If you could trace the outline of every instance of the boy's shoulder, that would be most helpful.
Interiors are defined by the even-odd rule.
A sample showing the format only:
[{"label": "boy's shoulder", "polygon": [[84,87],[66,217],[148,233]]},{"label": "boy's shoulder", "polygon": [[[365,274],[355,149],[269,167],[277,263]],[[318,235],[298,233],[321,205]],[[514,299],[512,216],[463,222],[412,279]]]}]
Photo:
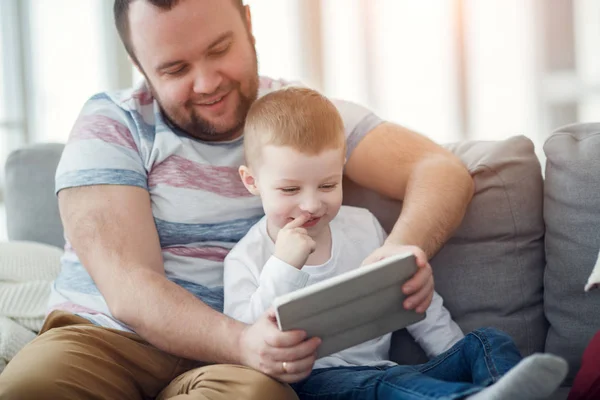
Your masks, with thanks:
[{"label": "boy's shoulder", "polygon": [[345,205],[341,206],[337,216],[334,220],[338,220],[343,223],[362,222],[371,222],[375,217],[369,210],[365,208]]},{"label": "boy's shoulder", "polygon": [[331,223],[331,229],[333,234],[339,238],[338,244],[342,246],[344,253],[353,254],[360,259],[367,257],[370,253],[383,244],[386,236],[385,232],[376,218],[368,209],[349,206],[342,206],[337,216]]},{"label": "boy's shoulder", "polygon": [[233,247],[230,251],[227,257],[243,255],[254,257],[260,254],[268,252],[270,238],[268,236],[266,232],[266,217],[263,216],[260,220],[253,225],[248,231]]},{"label": "boy's shoulder", "polygon": [[376,218],[368,209],[364,208],[344,205],[340,209],[338,214],[332,222],[335,226],[336,229],[342,230],[345,232],[351,232],[363,235],[371,235],[378,230],[380,225]]}]

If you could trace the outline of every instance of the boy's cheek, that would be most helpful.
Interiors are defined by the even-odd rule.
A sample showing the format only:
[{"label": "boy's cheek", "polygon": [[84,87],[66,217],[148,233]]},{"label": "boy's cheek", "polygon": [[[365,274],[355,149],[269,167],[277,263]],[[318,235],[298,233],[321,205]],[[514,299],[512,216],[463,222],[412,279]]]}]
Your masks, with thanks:
[{"label": "boy's cheek", "polygon": [[274,201],[269,201],[269,199],[263,198],[263,208],[265,213],[268,218],[280,228],[284,226],[287,222],[288,217],[290,217],[291,211],[283,204],[275,198]]}]

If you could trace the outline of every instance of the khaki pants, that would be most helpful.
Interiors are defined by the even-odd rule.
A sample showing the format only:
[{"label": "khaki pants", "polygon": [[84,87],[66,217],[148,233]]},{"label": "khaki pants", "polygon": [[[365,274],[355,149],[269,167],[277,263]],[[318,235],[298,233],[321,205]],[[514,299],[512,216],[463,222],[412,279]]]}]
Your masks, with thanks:
[{"label": "khaki pants", "polygon": [[39,336],[20,351],[0,376],[0,400],[49,399],[55,400],[68,399],[103,399],[118,400],[149,399],[198,400],[235,399],[298,399],[291,388],[249,368],[233,365],[216,365],[200,366],[195,362],[168,354],[154,347],[135,334],[99,327],[80,317],[61,311],[55,311],[49,315]]}]

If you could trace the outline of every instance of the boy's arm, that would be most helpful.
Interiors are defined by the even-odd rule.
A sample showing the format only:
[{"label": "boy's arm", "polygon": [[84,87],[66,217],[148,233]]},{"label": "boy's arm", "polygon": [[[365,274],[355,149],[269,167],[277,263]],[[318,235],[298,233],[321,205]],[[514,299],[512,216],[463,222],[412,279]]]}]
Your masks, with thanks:
[{"label": "boy's arm", "polygon": [[[436,356],[449,349],[458,341],[464,337],[463,332],[452,318],[450,313],[443,305],[443,299],[434,291],[431,304],[427,310],[425,319],[408,327],[407,330],[430,358]],[[376,218],[372,216],[375,228],[380,246],[386,239],[386,233]]]},{"label": "boy's arm", "polygon": [[300,270],[282,261],[272,255],[261,268],[261,260],[253,260],[249,253],[245,251],[243,246],[236,246],[225,259],[224,266],[224,313],[229,316],[245,323],[253,323],[270,307],[276,297],[296,290],[306,286],[309,276],[306,272]]},{"label": "boy's arm", "polygon": [[443,305],[443,300],[437,292],[434,293],[431,304],[427,311],[426,318],[423,320],[407,327],[408,331],[415,340],[425,352],[429,358],[434,357],[450,349],[453,345],[464,337],[463,332],[452,318],[450,313]]}]

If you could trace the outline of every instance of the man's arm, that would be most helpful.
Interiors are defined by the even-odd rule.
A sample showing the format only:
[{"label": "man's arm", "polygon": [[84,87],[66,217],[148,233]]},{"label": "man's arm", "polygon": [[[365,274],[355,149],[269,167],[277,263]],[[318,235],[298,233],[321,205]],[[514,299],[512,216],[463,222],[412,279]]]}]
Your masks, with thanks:
[{"label": "man's arm", "polygon": [[[213,310],[184,289],[168,280],[165,275],[160,243],[152,215],[150,197],[147,191],[138,187],[119,185],[96,185],[60,190],[59,195],[59,206],[65,232],[82,263],[102,293],[113,316],[128,325],[147,341],[162,350],[181,357],[207,362],[232,363],[245,365],[286,382],[297,382],[308,375],[320,342],[316,337],[305,341],[306,333],[301,331],[280,332],[275,324],[273,312],[264,314],[254,325],[246,325]],[[288,361],[288,370],[281,372],[281,360]]]},{"label": "man's arm", "polygon": [[158,235],[152,216],[150,198],[147,191],[139,187],[108,185],[66,189],[59,192],[59,207],[66,234],[85,268],[90,274],[106,301],[113,316],[128,325],[150,343],[167,352],[191,359],[219,362],[240,363],[238,340],[245,325],[222,315],[196,299],[193,295],[166,278]]},{"label": "man's arm", "polygon": [[435,255],[460,224],[463,218],[474,191],[474,183],[467,169],[457,157],[425,137],[400,126],[389,123],[382,123],[372,130],[360,141],[348,160],[346,166],[346,173],[349,178],[360,185],[378,192],[389,197],[404,201],[402,213],[385,243],[402,245],[414,245],[424,250],[429,258]]}]

